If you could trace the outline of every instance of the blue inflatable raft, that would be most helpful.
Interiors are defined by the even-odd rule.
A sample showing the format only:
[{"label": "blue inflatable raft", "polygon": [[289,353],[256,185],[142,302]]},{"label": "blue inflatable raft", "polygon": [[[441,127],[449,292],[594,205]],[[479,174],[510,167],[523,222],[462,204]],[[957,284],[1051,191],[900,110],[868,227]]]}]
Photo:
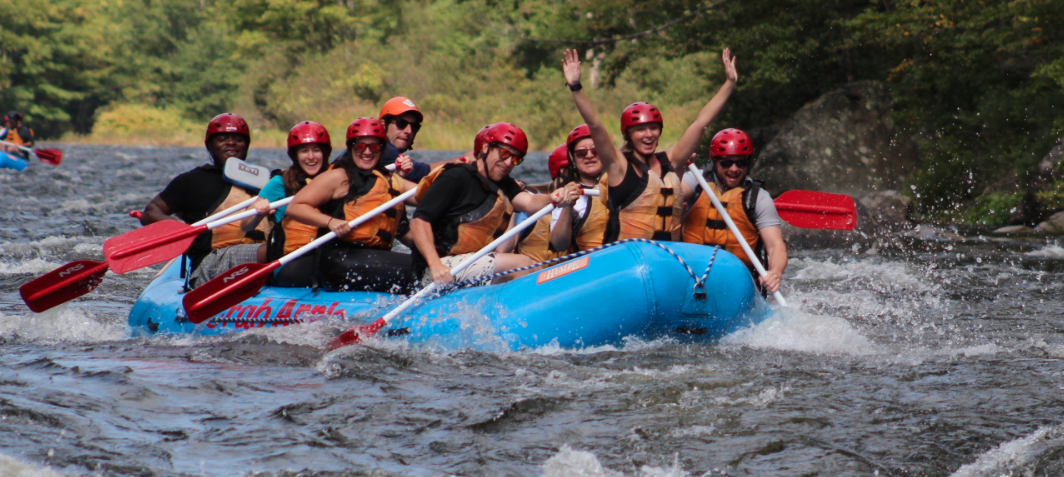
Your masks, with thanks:
[{"label": "blue inflatable raft", "polygon": [[[648,340],[666,337],[692,342],[713,342],[728,333],[760,322],[772,312],[756,291],[746,266],[732,254],[717,248],[681,243],[630,240],[608,245],[573,259],[504,284],[456,289],[412,307],[382,330],[382,334],[446,349],[528,349],[552,344],[572,348],[621,343],[627,336]],[[402,301],[403,296],[368,292],[314,292],[310,289],[265,287],[258,295],[196,326],[188,321],[181,305],[182,280],[176,263],[165,269],[144,291],[130,312],[129,323],[136,336],[160,333],[212,335],[256,328],[294,325],[315,317],[341,318],[348,324],[368,324]]]},{"label": "blue inflatable raft", "polygon": [[4,152],[0,152],[0,168],[13,169],[17,171],[21,171],[27,168],[29,164],[28,162],[13,154]]}]

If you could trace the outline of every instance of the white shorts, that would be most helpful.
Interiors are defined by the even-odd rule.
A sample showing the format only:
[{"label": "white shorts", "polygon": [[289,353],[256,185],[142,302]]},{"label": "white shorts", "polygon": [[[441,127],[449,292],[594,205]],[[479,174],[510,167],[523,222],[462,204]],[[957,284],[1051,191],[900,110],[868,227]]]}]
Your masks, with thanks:
[{"label": "white shorts", "polygon": [[[495,273],[495,269],[496,253],[489,253],[478,259],[454,277],[456,282],[460,282],[468,280],[485,278]],[[441,257],[441,262],[449,268],[453,268],[470,256],[475,255],[473,253],[454,256]],[[426,286],[433,282],[431,269],[427,269],[422,279],[422,287]]]}]

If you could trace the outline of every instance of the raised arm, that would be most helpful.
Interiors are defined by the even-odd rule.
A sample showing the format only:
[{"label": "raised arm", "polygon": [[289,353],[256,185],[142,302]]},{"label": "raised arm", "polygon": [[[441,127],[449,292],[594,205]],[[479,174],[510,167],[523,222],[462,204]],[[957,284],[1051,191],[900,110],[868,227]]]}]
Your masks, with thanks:
[{"label": "raised arm", "polygon": [[[598,117],[597,113],[586,94],[581,88],[571,92],[578,110],[589,128],[598,155],[608,176],[609,186],[615,187],[621,184],[628,166],[627,161],[622,152],[614,146],[610,135]],[[564,53],[563,64],[563,70],[566,82],[571,88],[580,84],[581,76],[581,66],[576,50],[567,49]]]},{"label": "raised arm", "polygon": [[725,48],[722,54],[722,59],[726,77],[726,81],[714,96],[702,109],[695,120],[688,128],[677,143],[666,152],[674,169],[681,170],[686,167],[687,160],[697,147],[706,130],[721,111],[735,88],[738,79],[738,75],[735,64],[736,59],[731,57],[730,48]]}]

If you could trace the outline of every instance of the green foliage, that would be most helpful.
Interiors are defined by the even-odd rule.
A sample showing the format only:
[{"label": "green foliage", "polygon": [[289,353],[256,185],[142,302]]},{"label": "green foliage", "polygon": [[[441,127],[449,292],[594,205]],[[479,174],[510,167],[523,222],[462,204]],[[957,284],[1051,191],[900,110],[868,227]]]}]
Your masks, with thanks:
[{"label": "green foliage", "polygon": [[994,226],[1000,226],[1008,224],[1010,214],[1022,203],[1022,194],[999,192],[980,195],[964,213],[962,218],[966,223]]},{"label": "green foliage", "polygon": [[1058,180],[1048,185],[1046,189],[1039,191],[1037,194],[1038,199],[1043,203],[1047,210],[1064,210],[1064,180]]}]

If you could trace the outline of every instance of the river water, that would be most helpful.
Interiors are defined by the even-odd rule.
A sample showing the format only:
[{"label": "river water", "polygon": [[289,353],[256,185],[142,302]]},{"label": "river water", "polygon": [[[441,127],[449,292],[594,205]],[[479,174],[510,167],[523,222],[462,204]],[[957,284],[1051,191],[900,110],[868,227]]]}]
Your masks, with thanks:
[{"label": "river water", "polygon": [[[143,207],[172,177],[207,160],[202,149],[60,145],[67,153],[60,168],[37,163],[22,173],[0,169],[0,418],[0,475],[249,475],[526,476],[893,475],[972,476],[1064,475],[1064,242],[1044,237],[999,238],[978,230],[902,241],[870,253],[862,248],[793,250],[784,288],[792,307],[754,328],[733,334],[714,347],[632,339],[622,346],[574,350],[551,347],[515,353],[446,352],[384,339],[330,353],[322,349],[336,330],[320,323],[213,338],[165,337],[131,339],[126,321],[130,306],[158,268],[118,275],[111,273],[94,293],[41,314],[30,313],[18,296],[18,285],[72,260],[102,258],[102,241],[138,226],[126,213]],[[545,157],[536,154],[515,175],[536,182],[546,176]],[[288,162],[280,150],[252,150],[249,161],[277,168]],[[449,153],[422,154],[433,161]]]}]

